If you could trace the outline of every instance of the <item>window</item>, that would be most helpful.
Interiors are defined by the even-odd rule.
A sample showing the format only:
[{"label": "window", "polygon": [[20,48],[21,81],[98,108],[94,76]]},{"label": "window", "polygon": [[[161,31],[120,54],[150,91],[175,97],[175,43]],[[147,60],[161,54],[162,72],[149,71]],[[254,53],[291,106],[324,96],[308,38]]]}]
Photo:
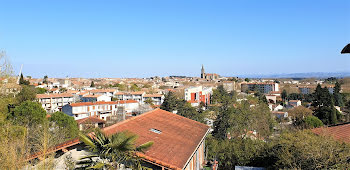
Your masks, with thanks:
[{"label": "window", "polygon": [[158,134],[161,134],[161,131],[157,129],[151,128],[150,131]]}]

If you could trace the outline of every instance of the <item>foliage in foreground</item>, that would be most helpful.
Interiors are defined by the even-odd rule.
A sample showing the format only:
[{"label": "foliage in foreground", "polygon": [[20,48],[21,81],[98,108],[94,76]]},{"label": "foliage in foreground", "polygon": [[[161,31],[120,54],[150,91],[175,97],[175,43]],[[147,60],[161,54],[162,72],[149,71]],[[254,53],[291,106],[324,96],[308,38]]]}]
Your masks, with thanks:
[{"label": "foliage in foreground", "polygon": [[143,144],[139,146],[135,144],[137,137],[136,135],[126,132],[121,132],[108,136],[100,131],[96,131],[95,133],[91,133],[90,136],[80,134],[80,139],[84,142],[92,153],[82,158],[80,162],[77,162],[77,165],[79,165],[83,168],[101,169],[102,168],[116,169],[120,168],[120,165],[123,164],[127,167],[134,169],[142,169],[140,158],[136,154],[136,152],[143,152],[148,149],[153,145],[152,141]]},{"label": "foliage in foreground", "polygon": [[343,169],[350,166],[350,148],[349,144],[341,143],[330,138],[316,135],[309,131],[298,131],[294,132],[287,132],[282,134],[279,139],[276,139],[266,143],[262,141],[248,139],[238,139],[228,140],[216,139],[212,137],[208,138],[207,142],[209,158],[218,160],[220,169],[234,169],[233,167],[238,165],[245,166],[250,166],[263,167],[271,169]]}]

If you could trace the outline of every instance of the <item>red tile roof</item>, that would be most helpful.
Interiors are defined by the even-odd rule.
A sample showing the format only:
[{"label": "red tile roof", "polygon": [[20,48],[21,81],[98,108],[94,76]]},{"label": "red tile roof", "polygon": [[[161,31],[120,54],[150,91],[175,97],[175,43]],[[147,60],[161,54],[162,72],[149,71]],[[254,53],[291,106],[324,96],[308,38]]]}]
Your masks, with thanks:
[{"label": "red tile roof", "polygon": [[97,89],[89,91],[93,93],[99,93],[110,92],[114,92],[117,90],[115,89]]},{"label": "red tile roof", "polygon": [[[206,125],[184,117],[159,109],[154,110],[113,125],[105,128],[102,130],[107,134],[112,134],[126,130],[135,134],[138,135],[137,143],[138,145],[150,141],[154,142],[153,146],[143,154],[139,153],[143,157],[148,160],[174,169],[183,169],[197,147],[208,132],[209,127]],[[151,128],[161,131],[160,134],[150,131]]]},{"label": "red tile roof", "polygon": [[98,105],[106,105],[121,104],[135,103],[139,103],[137,101],[133,100],[128,100],[122,101],[123,100],[119,101],[112,101],[108,102],[104,101],[92,102],[87,102],[73,103],[69,105],[73,107],[83,106]]},{"label": "red tile roof", "polygon": [[73,97],[73,95],[71,94],[66,93],[63,93],[59,94],[38,94],[37,93],[36,98],[52,98],[67,97]]},{"label": "red tile roof", "polygon": [[106,121],[95,116],[89,116],[89,117],[77,120],[75,121],[79,124],[86,123],[105,123]]},{"label": "red tile roof", "polygon": [[160,94],[145,94],[144,97],[162,97],[164,95]]},{"label": "red tile roof", "polygon": [[324,135],[333,137],[336,140],[347,143],[350,143],[350,122],[347,123],[333,126],[325,127],[323,127],[312,129],[312,132],[319,135]]}]

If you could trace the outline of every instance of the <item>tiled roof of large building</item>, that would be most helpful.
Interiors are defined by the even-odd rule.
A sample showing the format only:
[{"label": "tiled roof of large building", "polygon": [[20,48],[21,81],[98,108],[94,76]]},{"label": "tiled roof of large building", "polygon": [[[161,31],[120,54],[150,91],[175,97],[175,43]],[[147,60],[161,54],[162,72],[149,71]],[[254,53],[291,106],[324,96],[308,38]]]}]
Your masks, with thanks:
[{"label": "tiled roof of large building", "polygon": [[147,94],[143,97],[162,97],[164,95],[160,94]]},{"label": "tiled roof of large building", "polygon": [[95,116],[90,116],[85,118],[77,120],[75,121],[79,124],[86,123],[105,123],[106,121]]},{"label": "tiled roof of large building", "polygon": [[105,128],[102,130],[107,134],[112,134],[123,131],[128,131],[138,135],[137,143],[138,145],[150,141],[154,142],[153,146],[143,154],[140,155],[150,161],[174,169],[183,169],[190,158],[208,132],[209,127],[206,125],[184,117],[160,109],[156,109],[151,111]]},{"label": "tiled roof of large building", "polygon": [[350,122],[347,123],[333,126],[325,127],[323,127],[312,129],[312,132],[319,135],[324,135],[333,137],[336,140],[343,142],[350,143]]},{"label": "tiled roof of large building", "polygon": [[99,93],[110,92],[114,92],[117,90],[115,89],[97,89],[89,91],[93,93]]},{"label": "tiled roof of large building", "polygon": [[145,93],[144,91],[138,91],[134,92],[117,92],[116,95],[141,95]]},{"label": "tiled roof of large building", "polygon": [[38,94],[37,93],[36,98],[52,98],[67,97],[73,97],[73,95],[71,94],[66,93],[63,93],[59,94]]},{"label": "tiled roof of large building", "polygon": [[69,104],[73,107],[83,106],[98,105],[105,105],[120,104],[136,103],[138,103],[137,101],[133,100],[121,100],[119,101],[112,101],[108,102],[104,101],[90,102],[85,102],[75,103]]}]

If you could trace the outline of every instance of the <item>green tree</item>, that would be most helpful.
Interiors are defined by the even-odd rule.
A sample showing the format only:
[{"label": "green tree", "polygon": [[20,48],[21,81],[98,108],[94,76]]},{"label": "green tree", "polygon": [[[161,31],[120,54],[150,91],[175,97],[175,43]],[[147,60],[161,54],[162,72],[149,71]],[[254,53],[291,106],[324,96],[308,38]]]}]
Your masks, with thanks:
[{"label": "green tree", "polygon": [[52,116],[49,118],[50,122],[51,122],[58,127],[63,134],[64,134],[66,139],[69,139],[74,138],[78,136],[79,130],[77,123],[74,119],[74,118],[62,112],[56,112],[50,115]]},{"label": "green tree", "polygon": [[154,106],[153,102],[151,98],[147,98],[144,102],[149,105],[152,106]]},{"label": "green tree", "polygon": [[21,85],[28,85],[31,83],[29,81],[24,79],[23,75],[21,72],[19,83]]},{"label": "green tree", "polygon": [[341,88],[341,86],[339,82],[337,81],[335,84],[333,95],[334,97],[334,102],[336,106],[338,106],[343,107],[344,105],[343,97],[340,92]]},{"label": "green tree", "polygon": [[27,100],[22,103],[20,104],[22,105],[15,107],[13,115],[9,118],[12,119],[15,124],[21,125],[27,127],[31,127],[34,125],[42,124],[47,120],[46,117],[46,112],[39,103],[30,101]]},{"label": "green tree", "polygon": [[216,159],[219,163],[219,169],[234,170],[236,166],[248,166],[257,158],[258,158],[267,146],[265,142],[258,140],[245,139],[223,140],[219,140],[210,136],[207,138],[208,158],[213,160]]},{"label": "green tree", "polygon": [[39,94],[44,94],[48,91],[44,88],[34,88],[36,89],[36,93]]},{"label": "green tree", "polygon": [[90,87],[95,87],[94,81],[91,81]]},{"label": "green tree", "polygon": [[290,115],[294,121],[294,125],[297,126],[303,126],[304,124],[304,119],[309,116],[312,116],[313,112],[312,110],[307,108],[303,106],[297,106],[299,107],[295,107],[287,112],[289,113],[289,117]]},{"label": "green tree", "polygon": [[18,95],[16,96],[17,102],[18,103],[20,104],[21,103],[28,100],[29,101],[34,101],[36,98],[36,91],[34,87],[30,86],[22,86],[22,89]]},{"label": "green tree", "polygon": [[281,94],[282,102],[283,100],[283,105],[284,105],[288,95],[287,96],[287,91],[284,89]]},{"label": "green tree", "polygon": [[323,122],[315,116],[307,116],[304,120],[305,124],[310,128],[316,128],[322,126],[323,126]]},{"label": "green tree", "polygon": [[220,104],[225,106],[226,107],[233,104],[236,100],[236,95],[233,91],[229,93],[224,89],[223,85],[221,85],[217,87],[218,88],[213,90],[213,94],[211,98],[212,103]]},{"label": "green tree", "polygon": [[46,74],[43,79],[43,84],[48,84],[48,76]]},{"label": "green tree", "polygon": [[[274,169],[345,169],[350,166],[350,162],[348,161],[350,158],[350,148],[348,144],[342,144],[329,137],[318,136],[308,131],[296,131],[298,132],[287,133],[283,133],[277,141],[266,150],[266,154],[264,157],[267,159],[260,159],[259,161],[261,166]],[[261,165],[262,162],[265,165]]]},{"label": "green tree", "polygon": [[[252,99],[248,99],[248,101],[243,101],[239,104],[236,104],[236,107],[231,106],[227,107],[220,106],[216,120],[214,122],[214,127],[213,136],[219,139],[223,139],[227,138],[228,133],[233,138],[245,138],[249,130],[250,131],[256,131],[259,135],[259,137],[268,137],[271,133],[274,123],[275,123],[271,115],[271,113],[267,105],[263,102],[254,98]],[[257,104],[256,102],[253,107],[251,104],[255,100],[257,100]]]},{"label": "green tree", "polygon": [[130,88],[131,91],[139,91],[142,89],[140,88],[135,84],[132,84]]},{"label": "green tree", "polygon": [[249,78],[245,78],[245,81],[248,82],[251,80]]},{"label": "green tree", "polygon": [[177,99],[174,93],[173,92],[169,92],[169,93],[165,95],[164,100],[161,106],[160,105],[160,109],[165,110],[170,112],[174,112],[172,111],[176,110],[177,106]]},{"label": "green tree", "polygon": [[[142,169],[141,162],[141,158],[136,155],[136,152],[143,152],[148,149],[153,145],[152,141],[147,142],[138,146],[137,147],[135,143],[138,136],[127,132],[120,132],[109,136],[100,131],[98,131],[88,136],[84,135],[80,135],[80,139],[86,144],[92,153],[91,155],[88,155],[82,158],[82,161],[78,162],[77,165],[82,165],[86,168],[99,169],[107,168],[108,169],[119,169],[120,164],[124,164],[126,167],[134,169]],[[97,160],[93,158],[102,158]]]}]

